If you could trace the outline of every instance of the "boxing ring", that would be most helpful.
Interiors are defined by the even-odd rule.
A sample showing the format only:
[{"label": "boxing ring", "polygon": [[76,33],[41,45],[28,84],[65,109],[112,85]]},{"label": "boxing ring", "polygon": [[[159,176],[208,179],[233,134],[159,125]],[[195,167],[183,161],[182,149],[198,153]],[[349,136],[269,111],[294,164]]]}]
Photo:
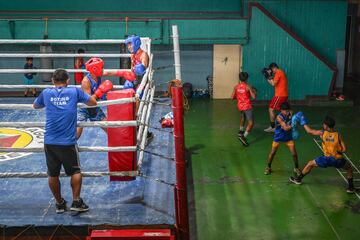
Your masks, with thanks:
[{"label": "boxing ring", "polygon": [[[43,142],[45,119],[45,111],[32,109],[32,98],[0,98],[0,221],[2,236],[13,236],[17,237],[28,234],[38,235],[37,230],[43,228],[51,229],[51,237],[61,230],[71,236],[77,235],[69,229],[75,226],[91,229],[122,229],[139,227],[144,228],[165,228],[176,234],[182,239],[188,239],[187,206],[181,210],[186,198],[186,182],[184,152],[184,132],[183,125],[182,88],[172,88],[174,99],[155,99],[154,71],[152,68],[151,39],[142,37],[142,48],[148,52],[150,60],[149,65],[133,97],[102,101],[97,104],[106,112],[109,107],[122,108],[125,104],[135,106],[135,101],[140,103],[133,120],[121,121],[83,122],[77,124],[85,129],[78,142],[83,179],[82,196],[91,209],[87,212],[81,214],[68,211],[63,214],[56,214],[54,207],[55,203],[47,183],[46,164],[43,151]],[[107,134],[100,128],[136,128],[135,145],[125,146],[107,146]],[[137,161],[134,169],[130,171],[109,171],[108,152],[135,152]],[[116,58],[129,57],[129,54],[77,54],[53,53],[49,54],[17,53],[0,53],[0,58],[22,58],[26,57],[41,58],[93,57]],[[50,40],[0,40],[0,44],[123,44],[125,40]],[[158,120],[172,109],[174,113],[174,129],[162,129]],[[56,69],[0,69],[0,73],[51,73]],[[61,172],[62,192],[65,199],[71,199],[71,189],[68,178]],[[42,88],[52,87],[49,85],[0,85],[1,89]],[[134,177],[133,181],[110,181],[110,177]],[[153,140],[147,144],[147,134],[150,129],[154,136]],[[123,91],[123,85],[114,85],[113,91]],[[81,69],[67,69],[68,72],[87,72]],[[90,108],[83,104],[78,104],[78,108]],[[105,72],[119,69],[104,69]],[[120,69],[124,71],[130,71],[130,69]],[[18,139],[23,139],[21,144]]]}]

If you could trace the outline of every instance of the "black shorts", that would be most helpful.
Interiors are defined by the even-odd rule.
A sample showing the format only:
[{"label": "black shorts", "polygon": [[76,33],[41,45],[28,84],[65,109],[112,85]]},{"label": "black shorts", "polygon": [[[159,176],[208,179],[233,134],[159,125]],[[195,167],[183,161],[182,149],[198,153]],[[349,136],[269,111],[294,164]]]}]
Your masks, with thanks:
[{"label": "black shorts", "polygon": [[64,145],[56,145],[44,144],[44,148],[46,159],[47,166],[48,170],[48,175],[52,177],[56,177],[60,175],[61,166],[63,166],[66,174],[70,176],[80,172],[80,165],[78,151],[76,145],[62,146]]}]

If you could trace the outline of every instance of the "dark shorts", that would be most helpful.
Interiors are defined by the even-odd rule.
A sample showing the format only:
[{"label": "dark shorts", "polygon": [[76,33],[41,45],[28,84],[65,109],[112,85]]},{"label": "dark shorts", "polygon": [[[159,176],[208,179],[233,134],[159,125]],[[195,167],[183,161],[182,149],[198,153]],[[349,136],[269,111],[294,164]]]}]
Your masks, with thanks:
[{"label": "dark shorts", "polygon": [[280,108],[281,104],[288,101],[288,97],[282,97],[274,96],[271,101],[269,106],[270,108],[275,110],[276,111],[280,111]]},{"label": "dark shorts", "polygon": [[321,157],[316,158],[315,161],[317,165],[318,166],[322,168],[332,167],[339,168],[347,169],[350,166],[347,160],[343,158],[337,159],[333,157],[319,156]]},{"label": "dark shorts", "polygon": [[77,120],[78,122],[93,121],[101,121],[105,119],[106,117],[106,116],[100,107],[95,107],[97,108],[82,108],[78,109],[77,116]]},{"label": "dark shorts", "polygon": [[240,111],[241,115],[247,119],[245,120],[252,121],[253,121],[254,118],[253,113],[253,109],[248,109],[250,110]]},{"label": "dark shorts", "polygon": [[80,172],[80,165],[78,151],[76,145],[62,146],[64,145],[56,145],[44,144],[44,148],[46,159],[47,166],[48,170],[48,175],[52,177],[56,177],[60,175],[61,166],[63,166],[65,173],[69,176],[73,175]]}]

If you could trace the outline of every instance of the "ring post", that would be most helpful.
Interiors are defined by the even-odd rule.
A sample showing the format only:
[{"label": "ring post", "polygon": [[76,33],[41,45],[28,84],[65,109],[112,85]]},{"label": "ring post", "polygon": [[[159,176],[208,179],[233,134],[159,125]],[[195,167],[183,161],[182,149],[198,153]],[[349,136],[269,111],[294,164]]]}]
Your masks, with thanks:
[{"label": "ring post", "polygon": [[172,108],[174,116],[174,131],[175,153],[176,175],[176,181],[174,190],[175,196],[175,204],[176,226],[179,236],[181,240],[189,240],[189,222],[188,213],[187,190],[186,170],[185,155],[184,121],[183,118],[183,94],[182,87],[171,87],[172,99]]}]

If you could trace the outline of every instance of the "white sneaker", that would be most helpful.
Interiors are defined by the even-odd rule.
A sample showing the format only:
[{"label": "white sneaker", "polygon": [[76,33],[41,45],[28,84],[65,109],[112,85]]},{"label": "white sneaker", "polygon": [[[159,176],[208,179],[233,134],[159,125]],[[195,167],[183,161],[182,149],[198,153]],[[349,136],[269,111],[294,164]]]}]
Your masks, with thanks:
[{"label": "white sneaker", "polygon": [[275,128],[273,128],[270,126],[267,128],[263,130],[266,132],[271,133],[275,132]]}]

